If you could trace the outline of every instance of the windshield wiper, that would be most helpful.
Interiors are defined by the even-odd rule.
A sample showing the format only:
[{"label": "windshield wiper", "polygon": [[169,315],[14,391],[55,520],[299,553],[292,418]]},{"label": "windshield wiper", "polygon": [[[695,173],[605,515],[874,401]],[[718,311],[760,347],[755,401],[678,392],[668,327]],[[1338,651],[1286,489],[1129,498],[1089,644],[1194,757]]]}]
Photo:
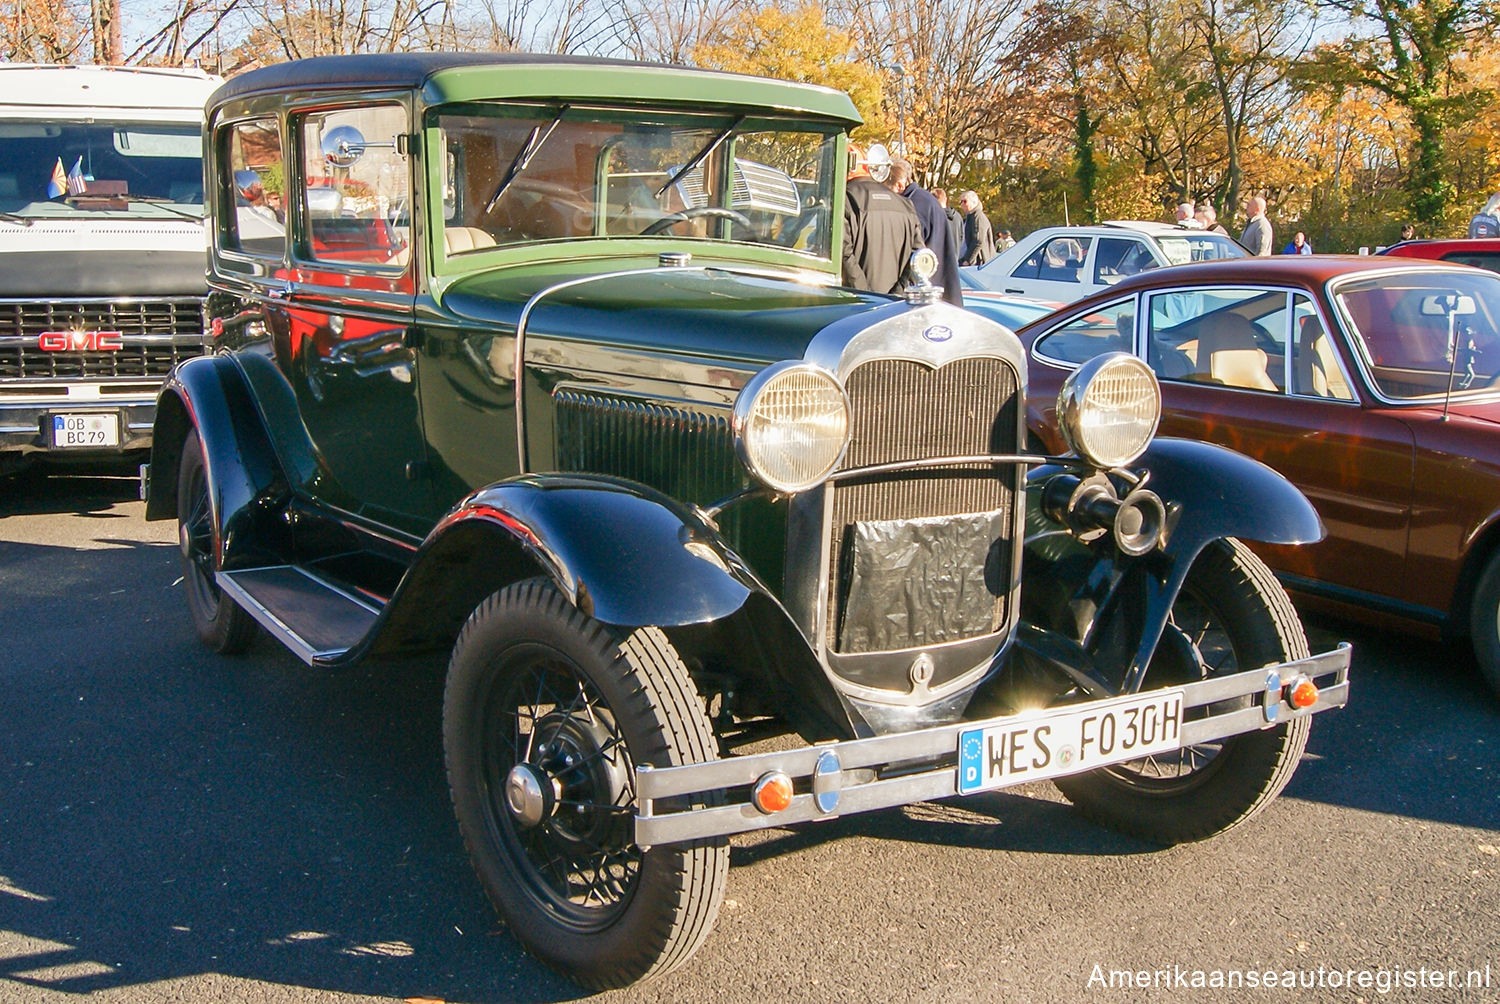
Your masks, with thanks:
[{"label": "windshield wiper", "polygon": [[0,219],[9,222],[26,227],[32,227],[36,221],[32,218],[5,211],[0,211]]},{"label": "windshield wiper", "polygon": [[746,116],[742,115],[724,130],[715,136],[703,149],[687,162],[655,193],[655,197],[659,199],[671,188],[698,166],[727,140],[744,122]]},{"label": "windshield wiper", "polygon": [[174,208],[175,200],[165,197],[145,195],[125,195],[126,202],[140,202],[155,205],[177,216],[197,222],[202,222],[204,218],[204,213],[192,213],[191,211]]},{"label": "windshield wiper", "polygon": [[561,122],[572,106],[565,104],[560,107],[555,117],[545,129],[539,125],[533,128],[526,142],[510,165],[494,193],[485,205],[484,213],[488,214],[492,211],[513,181],[527,166]]}]

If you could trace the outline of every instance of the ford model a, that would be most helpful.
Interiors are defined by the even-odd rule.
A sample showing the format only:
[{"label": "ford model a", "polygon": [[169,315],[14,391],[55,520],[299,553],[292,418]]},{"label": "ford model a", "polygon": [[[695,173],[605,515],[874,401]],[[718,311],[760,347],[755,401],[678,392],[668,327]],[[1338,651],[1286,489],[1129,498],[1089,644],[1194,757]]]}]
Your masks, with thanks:
[{"label": "ford model a", "polygon": [[[837,287],[846,133],[859,119],[846,96],[814,87],[670,68],[581,60],[428,54],[317,59],[249,73],[223,86],[209,106],[212,355],[180,365],[160,402],[148,514],[178,520],[191,619],[205,644],[222,653],[244,648],[259,625],[316,668],[423,649],[449,652],[443,734],[456,816],[481,882],[518,939],[543,959],[588,986],[617,986],[682,964],[708,935],[724,891],[730,834],[1051,778],[1090,817],[1163,843],[1207,837],[1254,814],[1285,785],[1307,740],[1310,714],[1346,701],[1347,648],[1312,656],[1285,594],[1234,537],[1296,543],[1322,534],[1307,500],[1271,471],[1213,446],[1151,439],[1160,404],[1153,376],[1118,354],[1084,366],[1065,389],[1061,412],[1075,454],[1047,459],[1022,450],[1026,359],[1010,331],[939,301],[919,273],[904,301]],[[258,200],[256,177],[285,179],[281,211]]]}]

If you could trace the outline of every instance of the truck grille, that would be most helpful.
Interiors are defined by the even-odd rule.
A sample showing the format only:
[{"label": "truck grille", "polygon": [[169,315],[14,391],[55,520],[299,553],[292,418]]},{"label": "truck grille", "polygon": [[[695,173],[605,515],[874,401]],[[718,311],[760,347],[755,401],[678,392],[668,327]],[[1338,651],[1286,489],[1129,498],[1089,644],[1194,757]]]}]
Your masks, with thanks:
[{"label": "truck grille", "polygon": [[[993,358],[966,358],[935,369],[907,360],[878,360],[860,366],[849,375],[847,387],[853,407],[852,440],[842,465],[845,469],[892,462],[945,456],[1016,452],[1020,399],[1017,375],[1009,364]],[[833,587],[829,592],[828,644],[839,652],[840,626],[850,599],[851,558],[845,543],[855,524],[999,512],[998,525],[1011,526],[1015,494],[1013,484],[981,464],[970,478],[948,471],[937,474],[912,474],[893,479],[834,485],[830,531]],[[908,625],[904,647],[976,637],[997,630],[1008,619],[1003,596],[952,634],[952,616],[945,617],[947,634],[935,633],[919,622]],[[1010,569],[1012,541],[1003,538],[989,557],[996,567]],[[922,610],[912,610],[913,621],[920,621]]]},{"label": "truck grille", "polygon": [[[183,298],[144,300],[0,301],[0,380],[63,380],[70,379],[163,378],[179,361],[205,353],[202,298]],[[40,348],[37,340],[45,332],[72,330],[119,333],[124,346],[117,350],[85,351],[47,351]]]}]

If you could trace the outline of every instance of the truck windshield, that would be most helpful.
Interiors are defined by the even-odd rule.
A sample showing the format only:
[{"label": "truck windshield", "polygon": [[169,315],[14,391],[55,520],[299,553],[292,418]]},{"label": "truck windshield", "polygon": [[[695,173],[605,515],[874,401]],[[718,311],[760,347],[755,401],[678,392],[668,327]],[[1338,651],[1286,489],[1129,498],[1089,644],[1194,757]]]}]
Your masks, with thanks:
[{"label": "truck windshield", "polygon": [[470,106],[435,117],[446,152],[443,209],[450,256],[502,245],[590,238],[668,237],[777,246],[824,258],[830,255],[829,207],[832,200],[837,127],[823,124],[755,118],[551,105],[539,108]]},{"label": "truck windshield", "polygon": [[107,212],[156,217],[202,213],[202,144],[200,127],[192,124],[122,122],[104,123],[31,122],[11,120],[0,122],[0,211],[32,217],[65,216],[80,212]]}]

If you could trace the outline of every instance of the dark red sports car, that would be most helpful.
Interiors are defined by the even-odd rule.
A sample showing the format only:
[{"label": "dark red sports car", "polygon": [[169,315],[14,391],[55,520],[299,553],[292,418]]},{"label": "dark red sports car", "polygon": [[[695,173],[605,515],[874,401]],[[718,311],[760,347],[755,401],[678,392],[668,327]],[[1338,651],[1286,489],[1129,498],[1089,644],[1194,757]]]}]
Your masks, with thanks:
[{"label": "dark red sports car", "polygon": [[1028,428],[1052,452],[1066,449],[1057,429],[1057,391],[1072,368],[1103,352],[1126,351],[1145,359],[1158,376],[1163,396],[1162,434],[1214,442],[1259,459],[1298,485],[1315,504],[1329,532],[1323,543],[1299,548],[1264,548],[1261,553],[1290,589],[1350,608],[1393,615],[1453,637],[1469,636],[1489,685],[1500,689],[1500,275],[1467,267],[1389,257],[1286,256],[1201,263],[1143,273],[1027,326],[1019,332],[1031,358]]},{"label": "dark red sports car", "polygon": [[1474,266],[1500,272],[1500,238],[1476,238],[1472,239],[1444,239],[1407,241],[1386,248],[1377,253],[1388,256],[1429,259]]}]

